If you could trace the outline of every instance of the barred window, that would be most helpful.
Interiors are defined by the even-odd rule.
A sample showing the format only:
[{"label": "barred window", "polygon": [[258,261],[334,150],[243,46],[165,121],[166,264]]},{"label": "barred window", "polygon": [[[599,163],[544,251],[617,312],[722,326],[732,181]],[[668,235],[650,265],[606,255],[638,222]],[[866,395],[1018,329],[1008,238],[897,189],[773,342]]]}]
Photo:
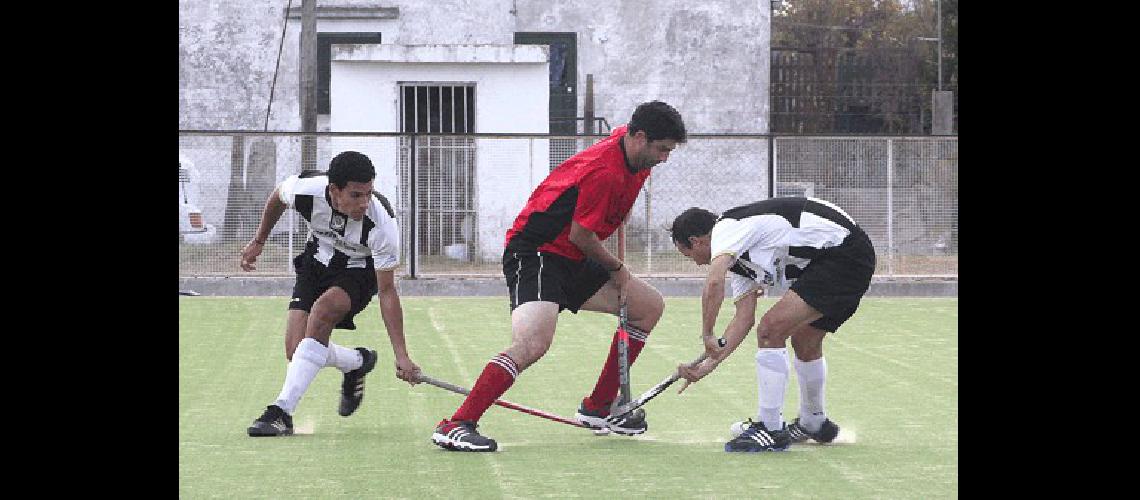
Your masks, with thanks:
[{"label": "barred window", "polygon": [[[477,245],[475,202],[475,140],[469,136],[416,136],[415,148],[416,184],[416,248],[408,248],[421,256],[439,255],[446,259],[466,261],[474,256]],[[473,83],[428,83],[402,82],[400,88],[401,132],[421,134],[456,133],[475,133],[475,87]],[[401,186],[411,186],[411,139],[405,136],[401,141]],[[401,223],[408,228],[407,207],[412,206],[411,189],[401,189]]]}]

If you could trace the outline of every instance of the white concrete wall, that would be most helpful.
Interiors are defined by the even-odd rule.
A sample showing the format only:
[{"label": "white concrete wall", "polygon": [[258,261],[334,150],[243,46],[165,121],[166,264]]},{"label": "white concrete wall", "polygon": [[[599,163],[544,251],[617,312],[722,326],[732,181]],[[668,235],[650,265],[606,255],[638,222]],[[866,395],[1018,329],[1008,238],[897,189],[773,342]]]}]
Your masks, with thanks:
[{"label": "white concrete wall", "polygon": [[[581,114],[587,74],[594,74],[596,114],[615,126],[625,123],[638,103],[658,98],[680,110],[691,133],[765,133],[769,131],[770,3],[766,0],[668,0],[601,4],[587,0],[321,0],[320,7],[348,6],[397,9],[396,18],[350,19],[317,18],[318,32],[381,32],[384,45],[457,45],[512,44],[515,32],[573,32],[577,34],[578,109]],[[299,20],[284,21],[285,2],[274,0],[179,0],[179,127],[185,129],[231,129],[260,130],[264,125],[271,87],[277,71],[268,129],[299,131]],[[735,164],[749,175],[748,192],[766,193],[767,150],[763,142],[732,143],[741,150],[725,152],[717,141],[691,141],[661,171],[690,172],[717,193],[740,186],[731,176],[709,175],[710,165]],[[530,165],[526,185],[531,187],[546,175],[547,144],[498,141],[494,146],[479,143],[480,200],[516,191],[521,180],[507,164],[533,152],[538,161]],[[318,116],[318,129],[396,131],[397,118],[375,110],[394,106],[394,89],[360,88],[371,96],[363,108],[343,109],[343,97],[353,84],[336,81],[335,74],[358,62],[334,63],[333,114]],[[481,67],[477,93],[480,110],[492,109],[484,99],[494,99],[517,108],[516,98],[540,104],[545,119],[547,102],[536,94],[502,95],[492,63],[451,65],[440,64],[416,79],[445,78],[455,81],[473,81],[465,69]],[[481,214],[481,241],[500,240],[508,223],[498,219],[512,216],[523,202],[513,199]],[[523,121],[504,113],[479,112],[479,132],[531,131]],[[228,183],[228,152],[220,150],[217,161],[195,158],[204,175],[215,179],[222,193]],[[679,204],[694,199],[689,178],[669,182],[664,174],[654,187]],[[278,146],[277,177],[299,170],[299,148]],[[673,206],[655,202],[653,223],[673,216]],[[394,157],[395,145],[374,148],[376,159]],[[383,182],[394,182],[395,169],[379,169]],[[387,70],[403,71],[401,64],[389,60]],[[324,147],[317,168],[328,168]],[[282,47],[280,69],[276,69],[278,47]],[[280,45],[282,28],[287,23],[284,45]],[[482,229],[499,225],[485,236]],[[368,117],[349,119],[354,112]]]},{"label": "white concrete wall", "polygon": [[[584,96],[586,73],[595,74],[597,116],[606,117],[613,126],[625,122],[638,102],[659,98],[679,108],[692,132],[764,133],[768,131],[770,20],[770,3],[766,0],[671,0],[601,4],[586,0],[383,0],[322,0],[320,6],[394,7],[399,11],[395,19],[317,19],[318,31],[381,32],[384,44],[511,44],[515,32],[575,32],[578,36],[578,64],[579,110]],[[299,20],[288,20],[284,45],[280,46],[285,3],[274,0],[179,0],[179,49],[180,129],[261,129],[277,61],[277,47],[282,47],[269,130],[299,130]]]},{"label": "white concrete wall", "polygon": [[[546,134],[549,130],[547,53],[544,47],[504,45],[403,46],[383,44],[379,45],[335,45],[333,51],[330,86],[333,97],[329,125],[334,132],[399,130],[400,105],[399,86],[400,82],[453,83],[475,84],[475,132]],[[505,231],[541,177],[535,175],[539,166],[544,177],[549,154],[545,139],[479,139],[476,144],[476,200],[479,252],[484,258],[493,260],[501,254]],[[361,151],[370,156],[378,171],[377,189],[397,203],[399,151],[395,147]],[[331,150],[346,149],[360,143],[352,138],[337,138]]]}]

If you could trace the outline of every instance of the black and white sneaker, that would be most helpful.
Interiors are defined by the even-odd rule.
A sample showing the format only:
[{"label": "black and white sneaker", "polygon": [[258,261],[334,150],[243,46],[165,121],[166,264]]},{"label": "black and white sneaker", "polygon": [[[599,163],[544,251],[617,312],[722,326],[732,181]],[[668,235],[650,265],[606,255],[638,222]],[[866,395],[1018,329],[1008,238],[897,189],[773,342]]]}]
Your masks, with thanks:
[{"label": "black and white sneaker", "polygon": [[810,432],[800,423],[800,419],[796,418],[790,425],[787,425],[786,430],[792,442],[797,443],[803,442],[810,438],[819,443],[825,444],[833,441],[837,436],[839,432],[839,427],[829,419],[825,420],[817,432]]},{"label": "black and white sneaker", "polygon": [[787,431],[781,430],[769,431],[762,422],[752,422],[750,426],[740,435],[725,444],[725,452],[750,452],[773,451],[782,451],[787,449],[791,441]]},{"label": "black and white sneaker", "polygon": [[648,427],[645,417],[645,411],[640,408],[623,415],[607,417],[606,420],[611,431],[623,435],[637,435],[646,432]]},{"label": "black and white sneaker", "polygon": [[293,424],[291,416],[282,409],[276,405],[269,405],[261,416],[253,422],[247,431],[249,436],[254,437],[279,436],[293,435]]},{"label": "black and white sneaker", "polygon": [[493,439],[483,436],[476,432],[477,423],[469,421],[458,421],[452,422],[446,419],[439,423],[432,436],[432,442],[442,448],[455,451],[492,452],[497,450],[497,443]]},{"label": "black and white sneaker", "polygon": [[617,418],[610,417],[608,409],[590,410],[583,401],[575,415],[576,420],[589,427],[595,429],[607,428],[616,433],[629,436],[641,434],[647,431],[647,423],[645,419],[645,413],[641,408]]},{"label": "black and white sneaker", "polygon": [[608,409],[604,409],[590,410],[587,406],[584,399],[575,415],[575,419],[581,423],[593,429],[599,429],[608,428],[608,423],[605,418],[608,416]]},{"label": "black and white sneaker", "polygon": [[341,416],[348,416],[355,412],[362,402],[364,391],[364,377],[375,367],[378,357],[377,351],[369,350],[362,347],[354,348],[361,353],[363,361],[360,367],[344,374],[338,411]]}]

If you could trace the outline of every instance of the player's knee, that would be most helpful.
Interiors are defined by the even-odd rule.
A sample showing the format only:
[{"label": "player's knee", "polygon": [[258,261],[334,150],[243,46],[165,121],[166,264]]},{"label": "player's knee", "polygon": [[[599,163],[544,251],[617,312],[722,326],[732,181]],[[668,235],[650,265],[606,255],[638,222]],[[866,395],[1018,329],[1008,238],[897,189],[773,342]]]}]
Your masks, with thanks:
[{"label": "player's knee", "polygon": [[665,302],[661,293],[655,289],[651,289],[651,293],[649,294],[648,307],[648,315],[653,322],[656,322],[663,314],[665,306]]},{"label": "player's knee", "polygon": [[315,303],[310,313],[310,317],[314,316],[324,323],[335,324],[339,322],[350,310],[351,304],[346,301],[328,300],[322,300]]},{"label": "player's knee", "polygon": [[782,328],[778,321],[771,320],[766,316],[761,319],[757,325],[756,330],[757,337],[760,347],[764,348],[781,347],[785,346],[788,333],[786,328]]},{"label": "player's knee", "polygon": [[645,294],[643,298],[638,304],[638,308],[635,315],[631,310],[630,317],[631,323],[647,333],[652,330],[663,315],[665,304],[663,296],[657,290],[650,288],[649,293]]},{"label": "player's knee", "polygon": [[757,332],[775,338],[785,339],[790,336],[792,324],[791,322],[772,314],[764,314],[757,323]]}]

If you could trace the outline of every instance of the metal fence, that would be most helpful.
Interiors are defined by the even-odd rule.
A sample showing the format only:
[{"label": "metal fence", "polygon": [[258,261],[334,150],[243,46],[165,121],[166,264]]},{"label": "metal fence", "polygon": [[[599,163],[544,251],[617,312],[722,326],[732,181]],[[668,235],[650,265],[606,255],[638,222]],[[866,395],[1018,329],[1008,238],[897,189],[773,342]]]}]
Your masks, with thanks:
[{"label": "metal fence", "polygon": [[[304,169],[326,170],[331,157],[343,150],[357,150],[369,156],[378,170],[375,189],[389,199],[398,214],[402,237],[400,276],[407,277],[432,276],[498,276],[505,233],[533,189],[559,159],[586,148],[602,137],[506,134],[290,133],[281,132],[179,131],[180,205],[187,203],[200,213],[206,230],[179,234],[179,276],[292,276],[291,258],[302,250],[308,229],[296,212],[289,209],[275,227],[253,274],[238,268],[240,248],[254,235],[266,199],[279,181]],[[667,229],[676,215],[693,205],[718,212],[775,195],[809,195],[837,203],[865,228],[877,247],[880,276],[957,276],[957,137],[825,137],[695,134],[649,177],[628,218],[624,233],[625,261],[640,276],[698,276],[705,271],[676,252]],[[612,252],[619,249],[616,235],[605,243]],[[315,148],[315,154],[304,154],[305,147]]]}]

